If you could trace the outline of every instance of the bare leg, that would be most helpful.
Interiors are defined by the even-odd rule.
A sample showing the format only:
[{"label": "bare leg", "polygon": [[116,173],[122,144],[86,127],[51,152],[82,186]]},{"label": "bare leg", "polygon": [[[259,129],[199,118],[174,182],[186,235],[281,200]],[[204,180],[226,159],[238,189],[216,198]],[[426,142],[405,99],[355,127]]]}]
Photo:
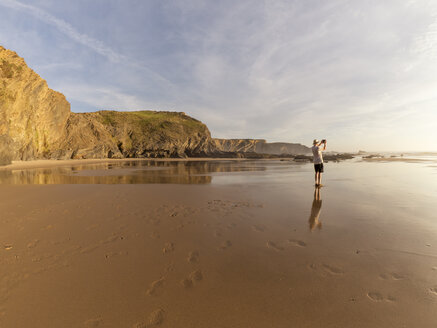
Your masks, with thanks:
[{"label": "bare leg", "polygon": [[319,173],[318,184],[321,185],[322,177],[322,173],[321,172]]},{"label": "bare leg", "polygon": [[315,193],[315,198],[314,196],[315,200],[320,200],[320,188],[316,188]]}]

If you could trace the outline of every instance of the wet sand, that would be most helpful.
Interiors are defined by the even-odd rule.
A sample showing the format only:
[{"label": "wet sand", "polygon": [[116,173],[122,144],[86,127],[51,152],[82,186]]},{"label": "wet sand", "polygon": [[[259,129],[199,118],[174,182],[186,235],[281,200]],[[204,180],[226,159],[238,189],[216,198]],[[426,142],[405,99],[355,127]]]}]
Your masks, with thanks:
[{"label": "wet sand", "polygon": [[436,207],[437,184],[435,163],[357,162],[327,163],[324,185],[319,194],[314,191],[312,164],[297,164],[284,161],[201,161],[191,164],[183,161],[119,165],[99,163],[60,167],[6,170],[0,177],[0,264],[0,327],[336,327],[434,327],[437,320],[437,237]]}]

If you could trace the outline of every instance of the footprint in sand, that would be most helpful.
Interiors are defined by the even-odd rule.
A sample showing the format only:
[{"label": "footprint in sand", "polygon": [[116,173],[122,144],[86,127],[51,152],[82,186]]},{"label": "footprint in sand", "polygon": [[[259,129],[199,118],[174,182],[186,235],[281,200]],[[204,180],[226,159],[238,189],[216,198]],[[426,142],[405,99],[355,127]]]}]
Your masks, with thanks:
[{"label": "footprint in sand", "polygon": [[200,270],[196,270],[192,272],[191,272],[189,276],[192,281],[195,282],[201,281],[203,279],[203,275],[201,271]]},{"label": "footprint in sand", "polygon": [[93,224],[89,226],[85,229],[88,231],[94,230],[98,228],[99,226],[99,224]]},{"label": "footprint in sand", "polygon": [[178,231],[180,231],[184,229],[185,227],[186,226],[182,223],[178,225],[175,230]]},{"label": "footprint in sand", "polygon": [[84,324],[85,328],[93,328],[100,327],[102,323],[103,320],[100,318],[96,318],[98,319],[90,319],[86,321],[85,322]]},{"label": "footprint in sand", "polygon": [[310,264],[306,266],[308,267],[308,268],[314,271],[318,270],[317,269],[317,265],[313,263]]},{"label": "footprint in sand", "polygon": [[33,248],[37,246],[39,242],[39,241],[40,240],[37,239],[33,240],[34,241],[28,243],[27,246],[27,248]]},{"label": "footprint in sand", "polygon": [[295,246],[300,247],[306,247],[307,245],[306,243],[300,240],[289,239],[288,242]]},{"label": "footprint in sand", "polygon": [[396,298],[390,295],[388,295],[386,300],[390,302],[395,302],[396,300]]},{"label": "footprint in sand", "polygon": [[147,322],[142,322],[134,324],[133,328],[144,328],[155,327],[161,325],[164,321],[165,317],[165,313],[163,309],[158,309],[154,311],[149,315]]},{"label": "footprint in sand", "polygon": [[225,241],[220,245],[219,249],[224,250],[232,246],[232,245],[231,241],[227,240]]},{"label": "footprint in sand", "polygon": [[148,295],[152,296],[157,294],[157,289],[163,286],[164,284],[165,279],[166,278],[162,277],[161,278],[152,282],[149,288],[146,292]]},{"label": "footprint in sand", "polygon": [[155,218],[151,218],[150,220],[149,218],[149,223],[156,226],[161,224],[159,223],[161,222],[160,219]]},{"label": "footprint in sand", "polygon": [[81,249],[80,252],[81,254],[85,254],[90,253],[97,249],[98,249],[99,246],[97,245],[90,245],[92,246],[88,246]]},{"label": "footprint in sand", "polygon": [[110,236],[104,240],[102,240],[101,239],[100,244],[106,244],[113,243],[119,240],[123,240],[124,238],[123,236],[117,235],[113,234],[115,235]]},{"label": "footprint in sand", "polygon": [[397,273],[391,273],[391,275],[392,279],[397,280],[402,280],[406,278],[402,275]]},{"label": "footprint in sand", "polygon": [[283,247],[279,246],[275,243],[271,241],[268,241],[266,244],[267,247],[272,249],[276,251],[283,251],[284,249]]},{"label": "footprint in sand", "polygon": [[259,232],[263,232],[265,231],[265,227],[260,225],[253,225],[252,228],[254,231]]},{"label": "footprint in sand", "polygon": [[170,242],[167,242],[164,246],[163,250],[162,250],[164,254],[169,253],[173,251],[174,251],[174,244]]},{"label": "footprint in sand", "polygon": [[344,274],[344,271],[341,269],[337,267],[326,264],[323,264],[323,267],[325,271],[331,274],[336,275],[340,275]]},{"label": "footprint in sand", "polygon": [[151,238],[155,239],[159,239],[160,237],[160,236],[159,232],[154,231],[154,233],[153,231],[150,235]]},{"label": "footprint in sand", "polygon": [[195,285],[194,284],[203,280],[203,275],[201,271],[200,270],[196,270],[192,272],[191,272],[188,277],[183,279],[181,282],[182,286],[185,288],[191,288]]},{"label": "footprint in sand", "polygon": [[383,297],[379,292],[368,292],[367,295],[372,301],[378,302],[383,301],[384,298]]},{"label": "footprint in sand", "polygon": [[117,252],[110,252],[105,254],[105,258],[108,259],[118,256],[122,255],[126,255],[128,254],[127,252],[119,251]]},{"label": "footprint in sand", "polygon": [[184,278],[181,282],[182,286],[185,288],[189,288],[193,287],[193,282],[192,280],[188,278]]},{"label": "footprint in sand", "polygon": [[10,244],[5,244],[4,247],[5,250],[10,250],[14,247]]},{"label": "footprint in sand", "polygon": [[433,287],[431,287],[430,290],[431,293],[435,295],[437,295],[437,286]]},{"label": "footprint in sand", "polygon": [[389,279],[388,275],[383,273],[384,274],[380,274],[379,277],[381,279],[385,280]]},{"label": "footprint in sand", "polygon": [[199,260],[199,255],[198,251],[191,251],[188,256],[187,261],[190,263],[197,263]]},{"label": "footprint in sand", "polygon": [[391,277],[394,280],[402,280],[406,278],[402,275],[397,273],[392,273],[388,274],[382,273],[384,274],[380,274],[379,277],[380,279],[387,280]]}]

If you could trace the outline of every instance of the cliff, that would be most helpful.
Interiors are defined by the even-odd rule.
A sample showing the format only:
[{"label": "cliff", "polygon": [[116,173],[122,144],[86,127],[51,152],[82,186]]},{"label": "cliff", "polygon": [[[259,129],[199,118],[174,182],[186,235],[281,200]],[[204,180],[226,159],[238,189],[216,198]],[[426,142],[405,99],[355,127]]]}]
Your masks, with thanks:
[{"label": "cliff", "polygon": [[225,152],[250,153],[267,154],[279,155],[286,154],[305,154],[311,152],[310,148],[300,144],[294,143],[267,143],[266,140],[260,139],[212,139],[212,143],[215,149]]},{"label": "cliff", "polygon": [[66,124],[70,114],[70,105],[61,93],[51,90],[43,79],[26,65],[23,59],[14,52],[0,46],[0,161],[4,163],[12,159],[25,160],[50,156],[50,153],[59,148],[60,143],[63,138]]},{"label": "cliff", "polygon": [[0,164],[5,164],[13,160],[85,158],[128,157],[168,157],[205,156],[210,150],[210,133],[206,125],[182,113],[146,111],[129,112],[102,111],[94,113],[72,113],[68,102],[62,94],[49,88],[45,80],[28,67],[23,59],[14,52],[0,46]]},{"label": "cliff", "polygon": [[69,104],[64,95],[49,88],[45,80],[26,65],[25,61],[14,52],[0,46],[0,165],[10,163],[11,160],[97,158],[181,157],[201,157],[212,156],[249,157],[255,154],[302,154],[310,152],[308,148],[299,144],[283,143],[268,143],[264,140],[256,139],[212,139],[209,131],[205,124],[182,113],[172,112],[141,111],[131,112],[103,111],[92,113],[71,113]]},{"label": "cliff", "polygon": [[101,111],[92,113],[71,114],[66,125],[66,135],[64,140],[61,144],[61,150],[55,157],[60,158],[130,158],[153,157],[172,157],[205,156],[209,151],[210,132],[203,123],[182,113],[172,112],[138,111],[134,112]]}]

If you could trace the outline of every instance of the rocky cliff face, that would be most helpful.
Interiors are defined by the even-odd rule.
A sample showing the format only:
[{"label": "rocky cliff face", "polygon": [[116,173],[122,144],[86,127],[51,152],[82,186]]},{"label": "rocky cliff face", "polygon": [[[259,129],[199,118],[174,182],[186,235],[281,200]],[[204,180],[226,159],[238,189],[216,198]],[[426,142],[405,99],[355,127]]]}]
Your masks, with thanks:
[{"label": "rocky cliff face", "polygon": [[182,113],[170,112],[139,111],[133,112],[99,111],[95,113],[72,113],[67,121],[65,138],[62,143],[60,153],[55,157],[64,158],[131,158],[154,157],[185,157],[206,155],[210,148],[210,133],[206,125]]},{"label": "rocky cliff face", "polygon": [[262,139],[221,139],[215,138],[211,140],[214,148],[220,151],[227,152],[242,152],[240,153],[249,152],[256,152],[257,144],[261,143],[265,143],[266,141]]},{"label": "rocky cliff face", "polygon": [[102,111],[91,113],[71,113],[70,105],[62,94],[49,88],[44,80],[26,65],[25,61],[14,52],[0,46],[0,165],[10,163],[11,160],[94,158],[182,157],[193,157],[237,155],[244,153],[279,154],[303,154],[310,150],[306,147],[298,144],[280,143],[268,143],[264,140],[256,139],[211,139],[210,133],[206,125],[182,113],[146,111],[130,112]]},{"label": "rocky cliff face", "polygon": [[25,64],[24,60],[15,53],[0,46],[0,161],[7,162],[12,159],[21,160],[49,157],[54,150],[59,149],[60,143],[64,136],[65,127],[70,114],[70,105],[62,94],[48,88],[47,83]]},{"label": "rocky cliff face", "polygon": [[24,60],[15,53],[0,46],[0,164],[5,164],[13,160],[27,160],[43,158],[100,158],[113,157],[117,158],[130,157],[181,157],[206,155],[210,149],[210,132],[204,124],[182,113],[145,111],[135,112],[124,112],[104,111],[93,113],[71,113],[70,105],[62,94],[50,89],[42,78],[27,66]]},{"label": "rocky cliff face", "polygon": [[212,139],[212,143],[216,149],[225,152],[251,153],[268,154],[280,155],[283,154],[305,154],[311,152],[310,148],[300,144],[292,143],[267,143],[266,140],[260,139]]}]

